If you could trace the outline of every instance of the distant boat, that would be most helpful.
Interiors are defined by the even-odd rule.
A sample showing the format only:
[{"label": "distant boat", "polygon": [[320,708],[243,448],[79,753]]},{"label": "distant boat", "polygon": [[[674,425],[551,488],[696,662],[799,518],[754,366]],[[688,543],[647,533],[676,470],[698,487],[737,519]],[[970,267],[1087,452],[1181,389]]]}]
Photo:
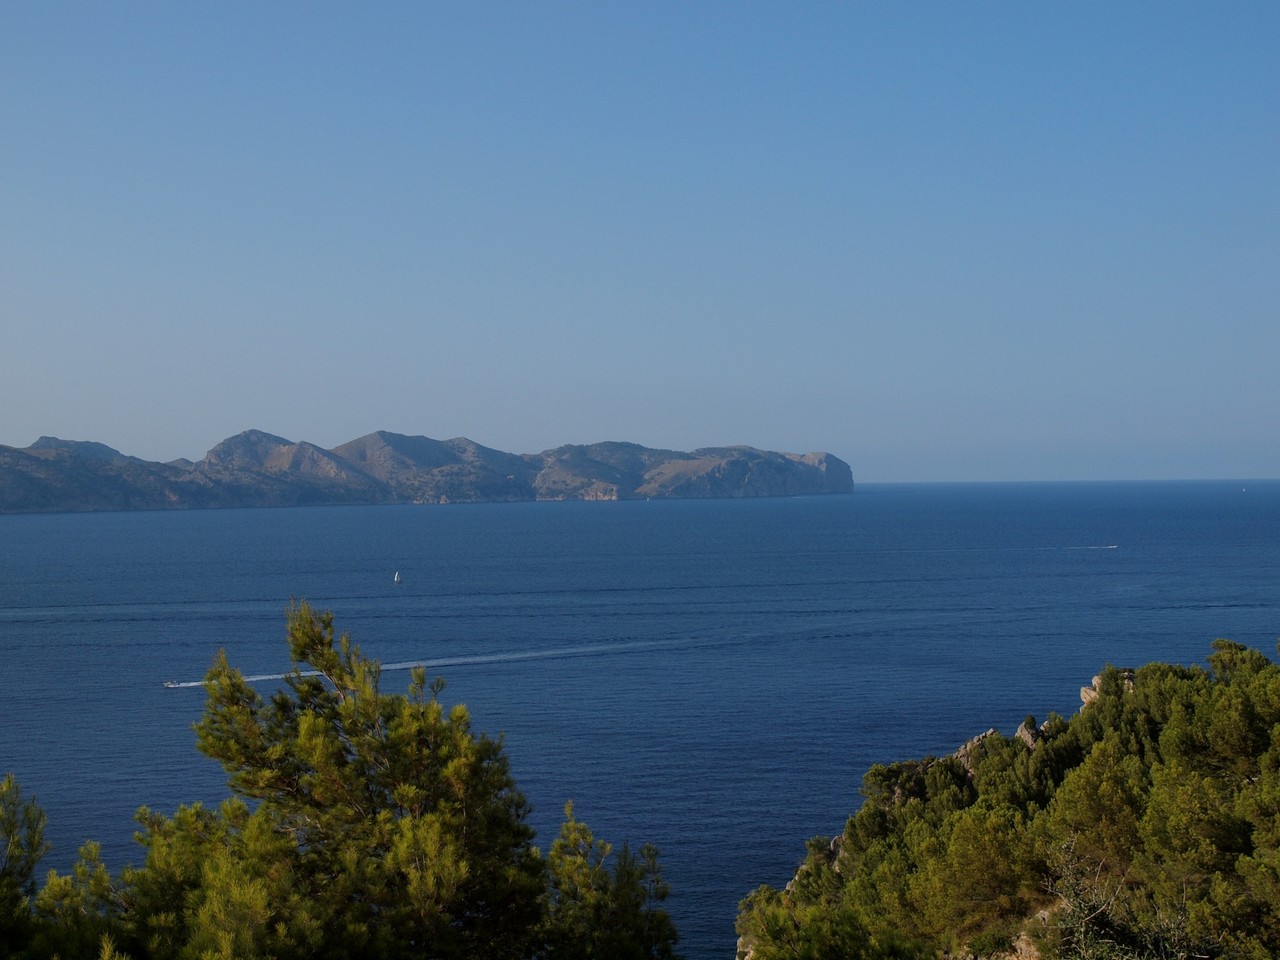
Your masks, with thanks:
[{"label": "distant boat", "polygon": [[399,571],[396,571],[394,577],[394,582],[398,584],[401,582],[401,576]]},{"label": "distant boat", "polygon": [[178,681],[174,680],[169,680],[164,683],[165,688],[175,688],[179,686]]}]

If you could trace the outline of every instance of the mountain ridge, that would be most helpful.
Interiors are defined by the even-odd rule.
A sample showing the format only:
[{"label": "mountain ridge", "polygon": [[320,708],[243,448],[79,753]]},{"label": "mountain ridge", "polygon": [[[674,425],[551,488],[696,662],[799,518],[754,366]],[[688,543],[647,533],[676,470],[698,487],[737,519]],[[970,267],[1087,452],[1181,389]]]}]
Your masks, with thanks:
[{"label": "mountain ridge", "polygon": [[687,452],[652,448],[622,441],[564,445],[533,454],[515,454],[489,448],[464,437],[442,440],[378,430],[330,449],[251,428],[217,443],[200,461],[178,460],[164,463],[128,456],[104,444],[43,436],[26,449],[0,445],[0,513],[16,513],[395,503],[466,503],[547,500],[607,500],[787,496],[846,493],[854,489],[850,465],[829,453],[785,454],[746,446],[709,447]]}]

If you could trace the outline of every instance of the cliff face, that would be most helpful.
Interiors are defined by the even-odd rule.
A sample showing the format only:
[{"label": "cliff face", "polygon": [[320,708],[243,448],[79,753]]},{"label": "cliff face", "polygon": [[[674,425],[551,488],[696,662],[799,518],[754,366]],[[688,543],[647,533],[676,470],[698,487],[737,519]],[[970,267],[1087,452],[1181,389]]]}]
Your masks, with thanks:
[{"label": "cliff face", "polygon": [[787,496],[851,492],[854,483],[849,465],[828,453],[785,454],[740,447],[710,448],[686,453],[617,442],[563,446],[537,454],[512,454],[488,448],[462,437],[443,441],[376,431],[330,450],[251,429],[217,444],[198,462],[157,463],[129,457],[103,444],[43,437],[26,449],[0,446],[0,513],[336,504],[488,502],[495,501]]}]

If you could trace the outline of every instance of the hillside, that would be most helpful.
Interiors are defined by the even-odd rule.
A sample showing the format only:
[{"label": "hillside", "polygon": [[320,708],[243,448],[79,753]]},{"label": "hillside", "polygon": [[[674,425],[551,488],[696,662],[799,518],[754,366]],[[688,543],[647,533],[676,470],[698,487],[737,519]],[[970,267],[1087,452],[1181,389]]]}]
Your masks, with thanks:
[{"label": "hillside", "polygon": [[199,461],[152,462],[131,457],[100,443],[43,437],[27,448],[0,446],[0,513],[14,513],[387,503],[463,503],[544,500],[603,500],[790,496],[851,492],[854,483],[849,465],[828,453],[788,454],[738,446],[679,452],[617,442],[562,446],[536,454],[513,454],[489,448],[462,437],[444,441],[379,431],[329,449],[251,429],[218,443]]},{"label": "hillside", "polygon": [[863,777],[863,803],[837,837],[810,840],[807,857],[783,890],[760,887],[744,900],[738,920],[740,960],[841,956],[872,960],[945,957],[1146,960],[1209,958],[1264,960],[1280,954],[1280,667],[1256,649],[1218,639],[1205,668],[1153,663],[1132,671],[1108,667],[1081,691],[1082,709],[1069,719],[1053,714],[1040,726],[1029,716],[1011,738],[989,730],[949,755],[874,766]]}]

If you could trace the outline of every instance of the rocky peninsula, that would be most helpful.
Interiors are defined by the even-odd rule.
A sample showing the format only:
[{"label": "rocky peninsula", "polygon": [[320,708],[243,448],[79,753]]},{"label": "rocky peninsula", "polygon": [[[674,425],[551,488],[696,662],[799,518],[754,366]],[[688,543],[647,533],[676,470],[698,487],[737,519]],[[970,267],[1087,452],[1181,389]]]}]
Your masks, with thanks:
[{"label": "rocky peninsula", "polygon": [[511,502],[541,500],[605,500],[795,496],[852,492],[853,482],[850,465],[828,453],[789,454],[738,446],[704,448],[689,452],[655,449],[624,442],[566,445],[534,454],[510,454],[461,438],[442,440],[378,431],[328,450],[306,441],[296,442],[258,430],[248,430],[218,443],[199,461],[153,462],[129,456],[101,443],[42,437],[26,449],[0,445],[0,513],[64,512],[351,504]]}]

